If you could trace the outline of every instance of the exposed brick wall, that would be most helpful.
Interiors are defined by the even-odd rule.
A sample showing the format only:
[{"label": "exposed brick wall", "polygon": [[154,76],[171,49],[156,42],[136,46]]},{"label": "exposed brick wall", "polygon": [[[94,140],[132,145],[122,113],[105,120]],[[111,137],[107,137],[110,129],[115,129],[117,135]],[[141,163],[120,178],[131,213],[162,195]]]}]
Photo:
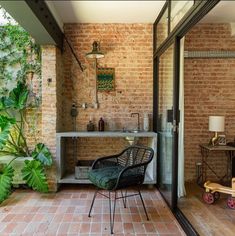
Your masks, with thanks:
[{"label": "exposed brick wall", "polygon": [[[53,156],[54,160],[56,156],[56,133],[60,126],[59,121],[60,123],[59,112],[62,111],[60,103],[61,99],[61,95],[57,94],[61,92],[61,87],[60,82],[61,84],[63,80],[62,67],[62,60],[60,52],[55,46],[43,46],[42,49],[42,142],[47,145],[51,152]],[[54,161],[54,165],[48,169],[47,175],[48,177],[49,189],[54,192],[57,188],[56,183],[56,170],[55,161]],[[48,78],[51,78],[51,82],[48,84]]]},{"label": "exposed brick wall", "polygon": [[36,144],[42,141],[42,122],[41,124],[42,117],[41,110],[41,106],[33,108],[28,108],[26,111],[25,116],[25,120],[26,122],[24,128],[24,132],[27,142],[27,144],[30,150],[32,150],[34,149]]},{"label": "exposed brick wall", "polygon": [[58,48],[56,51],[56,113],[56,131],[59,132],[63,131],[64,130],[63,123],[64,102],[63,93],[64,74],[64,67],[63,56],[60,50]]},{"label": "exposed brick wall", "polygon": [[[185,177],[186,181],[190,181],[195,180],[196,174],[195,167],[195,163],[201,160],[199,145],[201,143],[208,143],[209,139],[213,136],[213,133],[208,131],[208,117],[211,115],[225,115],[225,133],[228,141],[233,140],[235,133],[235,59],[193,59],[185,59],[185,66],[184,70],[185,82],[185,163]],[[189,51],[196,50],[200,51],[215,50],[222,50],[235,51],[235,37],[231,36],[230,24],[198,24],[186,35],[185,42],[185,50]],[[222,176],[226,171],[226,159],[224,153],[211,154],[210,163]]]},{"label": "exposed brick wall", "polygon": [[[76,53],[81,61],[84,68],[84,72],[81,71],[77,63],[73,57],[67,45],[65,45],[65,52],[63,56],[64,64],[64,76],[65,80],[63,86],[64,90],[63,95],[63,126],[65,131],[70,131],[73,129],[70,114],[71,105],[73,101],[80,105],[85,102],[91,105],[94,101],[95,91],[95,78],[94,61],[88,59],[84,56],[92,50],[92,44],[95,40],[100,42],[101,49],[104,53],[105,57],[98,60],[98,66],[115,68],[115,91],[105,92],[98,92],[99,109],[90,108],[84,109],[79,108],[77,120],[77,130],[85,130],[90,116],[95,124],[97,130],[98,121],[102,116],[105,121],[105,130],[112,130],[121,129],[124,127],[131,129],[136,128],[137,124],[137,117],[131,117],[131,112],[139,112],[141,127],[143,127],[143,119],[144,113],[152,113],[153,86],[152,49],[152,24],[65,24],[64,28],[66,36],[72,43]],[[108,154],[116,152],[116,147],[123,148],[123,139],[115,140],[115,146],[107,139],[96,139],[91,142],[82,140],[78,141],[79,151],[78,155],[80,159],[93,159],[100,154],[100,149],[106,150]],[[101,144],[105,149],[100,146]]]}]

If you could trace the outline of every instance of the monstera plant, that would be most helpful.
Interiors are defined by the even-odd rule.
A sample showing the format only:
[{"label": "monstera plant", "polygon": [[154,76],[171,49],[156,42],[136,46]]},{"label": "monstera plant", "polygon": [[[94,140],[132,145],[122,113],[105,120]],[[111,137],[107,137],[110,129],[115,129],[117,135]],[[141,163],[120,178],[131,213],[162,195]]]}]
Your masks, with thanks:
[{"label": "monstera plant", "polygon": [[27,141],[24,135],[24,123],[25,121],[24,114],[26,110],[29,91],[26,85],[20,82],[16,85],[18,86],[11,91],[10,90],[9,96],[0,98],[0,161],[2,156],[10,155],[15,157],[6,164],[0,168],[0,203],[6,199],[11,192],[14,173],[14,168],[13,170],[12,164],[17,158],[28,157],[32,157],[32,160],[24,160],[24,165],[21,171],[24,180],[28,186],[35,190],[42,192],[48,192],[48,185],[46,176],[45,172],[45,168],[52,165],[52,156],[48,148],[44,144],[40,143],[36,144],[36,145],[33,151],[30,151],[27,145]]}]

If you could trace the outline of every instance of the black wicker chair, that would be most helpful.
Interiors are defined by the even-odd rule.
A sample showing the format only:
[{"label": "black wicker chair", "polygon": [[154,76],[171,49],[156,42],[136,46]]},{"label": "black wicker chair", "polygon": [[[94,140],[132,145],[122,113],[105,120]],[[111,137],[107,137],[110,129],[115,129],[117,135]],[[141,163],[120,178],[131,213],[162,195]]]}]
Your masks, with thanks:
[{"label": "black wicker chair", "polygon": [[[130,146],[124,150],[119,154],[116,155],[98,158],[93,164],[88,176],[90,180],[97,188],[93,198],[88,216],[90,217],[93,206],[97,193],[109,198],[110,218],[110,224],[111,234],[113,234],[115,212],[116,200],[122,198],[123,200],[124,207],[126,207],[126,198],[132,196],[139,195],[148,221],[149,220],[147,212],[144,203],[140,190],[140,186],[144,181],[145,173],[147,166],[153,158],[154,153],[153,149],[147,147],[139,146]],[[127,190],[123,194],[122,190],[129,187],[137,187],[137,192],[139,193],[127,195]],[[114,196],[113,213],[112,211],[111,196],[111,192],[114,192]],[[98,191],[101,189],[108,191],[108,196]],[[117,197],[117,190],[121,190],[121,197]]]}]

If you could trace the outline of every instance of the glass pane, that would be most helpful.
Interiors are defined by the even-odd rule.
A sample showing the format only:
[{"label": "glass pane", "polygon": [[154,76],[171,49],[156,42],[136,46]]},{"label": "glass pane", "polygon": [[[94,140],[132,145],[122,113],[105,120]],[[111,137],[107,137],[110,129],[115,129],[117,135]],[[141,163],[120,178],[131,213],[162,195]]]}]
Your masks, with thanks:
[{"label": "glass pane", "polygon": [[184,16],[188,11],[194,4],[194,0],[189,0],[187,1],[172,1],[171,4],[171,16],[170,20],[171,28],[170,26],[171,32],[174,28],[178,23]]},{"label": "glass pane", "polygon": [[156,40],[155,45],[156,43],[156,47],[155,48],[156,50],[167,37],[168,35],[168,8],[166,8],[166,9],[160,20],[156,26],[155,36]]},{"label": "glass pane", "polygon": [[159,152],[159,178],[160,176],[159,183],[160,191],[162,192],[169,204],[171,204],[172,194],[172,156],[173,138],[172,131],[173,109],[172,111],[173,105],[173,45],[162,54],[160,58],[159,69],[159,97],[158,112],[159,116],[158,123],[158,130]]}]

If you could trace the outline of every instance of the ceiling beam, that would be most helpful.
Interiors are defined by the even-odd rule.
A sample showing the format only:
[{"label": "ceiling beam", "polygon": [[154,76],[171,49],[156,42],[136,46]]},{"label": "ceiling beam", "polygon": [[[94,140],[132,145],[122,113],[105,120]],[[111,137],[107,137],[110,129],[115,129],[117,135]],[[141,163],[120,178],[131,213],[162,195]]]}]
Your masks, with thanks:
[{"label": "ceiling beam", "polygon": [[63,33],[60,28],[51,12],[48,7],[45,1],[33,0],[24,0],[42,24],[53,39],[58,47],[62,50],[63,48]]},{"label": "ceiling beam", "polygon": [[25,0],[23,1],[0,1],[0,5],[28,32],[34,38],[38,44],[43,45],[57,45],[61,50],[63,45],[63,33],[59,27],[53,16],[44,1],[34,0]]}]

